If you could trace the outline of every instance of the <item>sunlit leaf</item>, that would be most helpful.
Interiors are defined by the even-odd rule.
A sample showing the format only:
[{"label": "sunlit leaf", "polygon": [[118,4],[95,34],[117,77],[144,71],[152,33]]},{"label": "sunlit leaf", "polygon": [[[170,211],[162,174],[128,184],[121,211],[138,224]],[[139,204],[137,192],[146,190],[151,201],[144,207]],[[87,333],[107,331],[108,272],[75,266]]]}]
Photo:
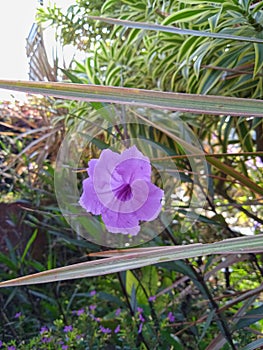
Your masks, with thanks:
[{"label": "sunlit leaf", "polygon": [[61,98],[88,101],[94,101],[134,105],[138,105],[148,107],[164,108],[172,110],[185,111],[210,115],[214,114],[240,116],[254,116],[263,117],[263,101],[255,99],[236,98],[220,96],[212,96],[189,94],[165,92],[154,91],[131,88],[114,87],[94,85],[42,82],[17,81],[5,80],[0,80],[0,88],[31,93],[53,96]]},{"label": "sunlit leaf", "polygon": [[203,37],[208,37],[220,39],[226,39],[242,41],[259,43],[263,43],[263,39],[255,38],[257,37],[248,37],[231,35],[226,33],[214,33],[202,31],[178,28],[171,26],[166,26],[157,24],[140,22],[134,22],[132,21],[115,19],[96,16],[89,16],[90,19],[97,20],[107,23],[117,25],[127,26],[128,27],[148,30],[168,32],[171,33],[185,35],[189,35]]}]

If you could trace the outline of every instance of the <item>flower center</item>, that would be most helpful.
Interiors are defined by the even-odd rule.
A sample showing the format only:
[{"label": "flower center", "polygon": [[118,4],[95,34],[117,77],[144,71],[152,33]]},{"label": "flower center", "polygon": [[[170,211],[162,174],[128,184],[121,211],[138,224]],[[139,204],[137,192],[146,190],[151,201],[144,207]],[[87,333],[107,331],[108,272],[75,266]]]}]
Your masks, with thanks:
[{"label": "flower center", "polygon": [[128,201],[132,196],[132,192],[130,184],[124,184],[119,187],[115,189],[114,188],[114,192],[118,200],[124,201]]}]

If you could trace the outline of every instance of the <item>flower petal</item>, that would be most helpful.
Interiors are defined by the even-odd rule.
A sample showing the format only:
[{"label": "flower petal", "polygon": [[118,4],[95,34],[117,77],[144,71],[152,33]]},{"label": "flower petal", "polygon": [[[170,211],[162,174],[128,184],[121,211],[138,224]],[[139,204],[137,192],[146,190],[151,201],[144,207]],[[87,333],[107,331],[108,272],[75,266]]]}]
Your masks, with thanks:
[{"label": "flower petal", "polygon": [[88,168],[87,170],[89,177],[93,178],[94,170],[96,165],[98,161],[98,159],[91,159],[88,163]]},{"label": "flower petal", "polygon": [[[137,197],[136,194],[130,197],[128,195],[126,201],[119,199],[118,193],[128,182],[124,180],[122,175],[115,171],[116,166],[120,164],[120,155],[108,149],[103,151],[94,169],[93,175],[94,179],[93,178],[94,189],[99,200],[106,209],[121,213],[130,213],[134,212],[141,207],[148,197],[148,187],[144,185],[145,180],[140,178],[135,180],[144,183],[141,187],[141,193],[137,192]],[[127,178],[131,179],[134,173],[135,178],[138,166],[138,162],[147,164],[146,169],[142,164],[141,166],[142,170],[136,175],[139,177],[144,177],[143,172],[145,168],[147,173],[150,169],[150,164],[149,164],[139,159],[126,159],[125,174]],[[136,152],[132,152],[138,157],[138,152],[141,158],[146,158],[135,148]],[[133,166],[129,166],[131,161]],[[149,176],[145,177],[149,180]]]},{"label": "flower petal", "polygon": [[103,212],[104,207],[97,196],[97,195],[94,189],[93,183],[91,178],[89,177],[83,181],[83,192],[80,198],[79,203],[87,212],[90,212],[95,215],[99,215]]},{"label": "flower petal", "polygon": [[145,156],[134,146],[123,152],[120,156],[119,162],[115,169],[116,172],[122,176],[122,180],[126,183],[132,184],[130,183],[138,178],[143,180],[150,181],[151,177],[151,167],[150,163],[149,158]]},{"label": "flower petal", "polygon": [[124,182],[130,184],[134,181],[138,179],[141,179],[146,181],[150,181],[151,179],[151,165],[147,162],[144,160],[136,158],[132,158],[134,159],[127,159],[119,163],[116,167],[113,174],[114,178],[118,178],[115,174],[121,175],[123,183]]},{"label": "flower petal", "polygon": [[106,227],[109,232],[116,233],[129,234],[134,236],[137,235],[140,230],[139,222],[137,218],[135,217],[133,213],[120,213],[114,212],[110,210],[105,210],[102,214],[102,219]]},{"label": "flower petal", "polygon": [[[101,155],[97,162],[93,172],[93,179],[94,189],[101,203],[106,207],[113,201],[114,197],[114,193],[112,189],[111,183],[114,170],[119,159],[120,155],[108,149],[102,151]],[[115,180],[120,184],[122,184],[120,175],[118,175],[120,178]]]},{"label": "flower petal", "polygon": [[[143,205],[134,213],[138,219],[138,220],[149,221],[156,219],[160,212],[162,207],[161,201],[164,194],[164,191],[160,189],[160,188],[149,182],[147,183],[149,191],[147,199]],[[138,189],[134,189],[134,191],[140,191],[140,188],[136,188]]]}]

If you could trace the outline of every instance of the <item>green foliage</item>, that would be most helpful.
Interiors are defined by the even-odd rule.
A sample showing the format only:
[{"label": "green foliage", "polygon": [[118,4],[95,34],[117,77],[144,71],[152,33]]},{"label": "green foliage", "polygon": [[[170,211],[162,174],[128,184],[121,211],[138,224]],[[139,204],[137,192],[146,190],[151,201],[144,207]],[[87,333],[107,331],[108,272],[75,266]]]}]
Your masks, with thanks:
[{"label": "green foliage", "polygon": [[[101,277],[8,289],[2,289],[0,335],[4,348],[13,345],[20,349],[60,348],[64,345],[74,349],[104,349],[113,347],[117,349],[258,349],[262,343],[262,318],[262,256],[257,253],[256,240],[262,236],[242,241],[246,254],[225,254],[219,257],[212,249],[207,257],[200,247],[190,246],[194,258],[166,262]],[[112,0],[91,2],[80,0],[64,12],[55,5],[38,12],[38,21],[56,27],[57,37],[63,45],[72,44],[87,54],[84,62],[75,62],[71,69],[62,71],[69,81],[74,83],[118,86],[164,91],[262,99],[263,50],[262,44],[248,40],[223,39],[220,35],[262,39],[263,14],[262,1],[232,0],[225,1],[185,0],[176,1],[146,0]],[[263,223],[262,195],[262,118],[248,114],[242,117],[233,111],[223,116],[195,114],[150,109],[142,104],[140,108],[127,108],[122,110],[147,120],[146,128],[131,123],[125,132],[149,140],[166,151],[178,169],[184,193],[181,208],[177,211],[172,199],[173,222],[147,247],[182,246],[192,243],[210,243],[226,238],[241,236],[244,229],[254,234],[259,234]],[[5,201],[20,199],[31,204],[22,217],[30,232],[27,243],[23,246],[13,242],[8,234],[5,240],[7,249],[0,252],[1,280],[7,280],[23,275],[69,265],[86,259],[86,255],[101,248],[76,236],[59,212],[55,198],[53,180],[56,155],[65,132],[75,128],[82,132],[86,122],[98,123],[98,110],[105,106],[104,102],[42,101],[35,108],[35,118],[28,117],[29,109],[13,110],[6,106],[1,109],[2,124],[0,136],[1,188]],[[188,199],[194,195],[192,185],[195,175],[186,155],[172,121],[179,117],[188,124],[200,142],[208,160],[208,191],[203,187],[206,199],[204,212],[199,216],[194,212],[189,213]],[[105,130],[101,128],[98,138],[92,140],[82,160],[84,168],[89,159],[124,136],[124,128]],[[138,23],[144,22],[144,29],[95,21],[91,17],[100,15]],[[34,256],[34,244],[44,231],[46,239],[44,250]],[[180,232],[180,223],[190,218],[187,233]],[[19,221],[17,214],[7,217],[14,228]],[[195,99],[191,96],[183,101],[187,108]],[[179,32],[173,33],[163,30],[169,26]],[[222,248],[224,242],[208,246]],[[47,326],[48,330],[39,335],[42,326]],[[160,167],[166,167],[165,160],[160,160]],[[150,24],[163,26],[156,30]],[[109,118],[106,112],[101,118]]]},{"label": "green foliage", "polygon": [[[82,66],[78,65],[77,73],[86,74],[90,83],[125,86],[170,91],[215,94],[258,98],[262,98],[262,45],[228,40],[194,37],[187,37],[164,32],[158,33],[144,31],[137,29],[130,29],[117,26],[109,32],[109,26],[103,25],[107,36],[88,47],[89,52],[86,64]],[[206,1],[169,1],[164,4],[159,1],[110,1],[105,2],[101,10],[104,15],[121,19],[175,26],[184,29],[199,30],[221,34],[222,33],[249,37],[262,38],[262,10],[260,6],[253,6],[243,2],[229,1],[220,1],[216,2]],[[76,21],[85,21],[94,27],[94,21],[89,20],[88,15],[95,13],[93,5],[80,3],[78,9],[80,13]],[[78,24],[76,24],[74,38],[85,38],[84,28],[78,32]],[[72,26],[72,19],[69,13],[66,17],[67,29]],[[63,29],[58,20],[59,16],[53,16],[53,23]],[[41,16],[42,22],[49,19]]]}]

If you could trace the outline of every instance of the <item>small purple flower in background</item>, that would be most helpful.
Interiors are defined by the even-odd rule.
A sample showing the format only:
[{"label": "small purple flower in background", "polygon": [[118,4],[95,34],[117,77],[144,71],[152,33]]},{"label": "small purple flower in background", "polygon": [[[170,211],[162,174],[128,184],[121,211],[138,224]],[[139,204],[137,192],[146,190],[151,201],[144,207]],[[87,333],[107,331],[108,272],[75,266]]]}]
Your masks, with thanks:
[{"label": "small purple flower in background", "polygon": [[120,154],[114,152],[109,149],[103,150],[99,159],[93,159],[89,161],[87,170],[89,177],[83,181],[83,191],[79,203],[86,211],[96,215],[101,215],[103,221],[108,231],[114,233],[137,235],[140,230],[139,221],[151,221],[157,218],[161,210],[161,202],[164,192],[158,187],[151,183],[151,165],[148,157],[146,157],[138,150],[135,145]]},{"label": "small purple flower in background", "polygon": [[171,323],[175,321],[175,317],[173,316],[172,312],[169,312],[167,316],[167,317],[169,321],[170,323],[171,321]]},{"label": "small purple flower in background", "polygon": [[143,324],[144,323],[140,323],[138,331],[138,335],[139,334],[142,332]]},{"label": "small purple flower in background", "polygon": [[42,343],[47,343],[51,342],[51,338],[47,337],[43,337],[41,340]]},{"label": "small purple flower in background", "polygon": [[72,325],[67,325],[69,326],[65,326],[63,330],[65,333],[70,332],[74,329],[73,328]]},{"label": "small purple flower in background", "polygon": [[255,221],[253,227],[254,231],[260,229],[261,225],[260,223],[256,222]]},{"label": "small purple flower in background", "polygon": [[120,325],[117,325],[117,326],[114,331],[115,335],[116,334],[120,331]]},{"label": "small purple flower in background", "polygon": [[141,313],[139,315],[139,319],[141,322],[145,322],[145,320]]},{"label": "small purple flower in background", "polygon": [[145,322],[145,319],[142,314],[144,310],[140,307],[137,307],[137,311],[138,313],[139,319],[141,322],[141,323]]},{"label": "small purple flower in background", "polygon": [[13,346],[9,346],[8,345],[7,350],[16,350],[16,347],[12,345]]},{"label": "small purple flower in background", "polygon": [[144,311],[141,307],[137,307],[137,311],[138,313],[142,313]]},{"label": "small purple flower in background", "polygon": [[77,312],[77,316],[78,316],[82,315],[85,311],[83,308],[78,310],[77,310],[76,314]]},{"label": "small purple flower in background", "polygon": [[19,312],[17,313],[16,313],[14,317],[16,318],[20,318],[22,314],[23,313]]},{"label": "small purple flower in background", "polygon": [[90,292],[90,296],[92,296],[96,295],[96,290],[94,290]]},{"label": "small purple flower in background", "polygon": [[105,334],[110,334],[111,333],[111,329],[103,327],[104,326],[100,325],[100,331]]},{"label": "small purple flower in background", "polygon": [[41,326],[40,333],[41,334],[48,332],[48,328],[44,326],[42,328]]},{"label": "small purple flower in background", "polygon": [[68,345],[62,345],[62,350],[67,350],[68,349]]},{"label": "small purple flower in background", "polygon": [[2,347],[3,343],[0,339],[0,347]]},{"label": "small purple flower in background", "polygon": [[154,302],[156,300],[156,296],[150,296],[148,299],[149,302]]},{"label": "small purple flower in background", "polygon": [[85,334],[79,334],[81,335],[76,335],[76,339],[79,340],[83,339],[84,335]]},{"label": "small purple flower in background", "polygon": [[115,313],[115,317],[116,315],[117,317],[121,314],[121,310],[122,309],[118,308]]},{"label": "small purple flower in background", "polygon": [[97,306],[95,305],[90,305],[89,308],[91,311],[95,310]]},{"label": "small purple flower in background", "polygon": [[95,321],[98,322],[102,321],[101,320],[100,318],[96,317],[92,314],[89,314],[90,318]]}]

